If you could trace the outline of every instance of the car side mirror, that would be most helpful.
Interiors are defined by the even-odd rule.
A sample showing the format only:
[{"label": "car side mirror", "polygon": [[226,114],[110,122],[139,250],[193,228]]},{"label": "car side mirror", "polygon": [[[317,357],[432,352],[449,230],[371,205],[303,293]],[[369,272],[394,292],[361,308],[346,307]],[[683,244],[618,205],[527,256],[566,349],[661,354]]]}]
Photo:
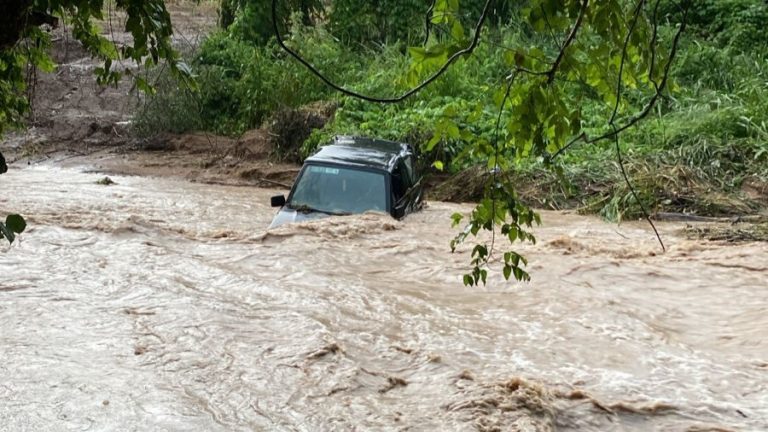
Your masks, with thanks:
[{"label": "car side mirror", "polygon": [[281,207],[285,205],[286,201],[286,199],[284,195],[277,195],[271,197],[271,206],[274,207]]}]

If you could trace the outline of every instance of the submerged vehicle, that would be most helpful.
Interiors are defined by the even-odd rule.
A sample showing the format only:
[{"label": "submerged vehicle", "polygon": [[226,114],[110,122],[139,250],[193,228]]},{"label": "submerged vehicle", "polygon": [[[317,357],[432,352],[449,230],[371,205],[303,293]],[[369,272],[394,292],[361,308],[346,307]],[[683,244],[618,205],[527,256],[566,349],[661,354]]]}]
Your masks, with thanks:
[{"label": "submerged vehicle", "polygon": [[281,208],[271,223],[270,229],[286,223],[320,218],[332,215],[346,215],[374,211],[386,212],[397,220],[422,207],[422,176],[416,170],[415,155],[410,145],[386,140],[346,136],[338,136],[329,144],[322,147],[306,160],[287,198],[283,195],[273,196],[270,205]]}]

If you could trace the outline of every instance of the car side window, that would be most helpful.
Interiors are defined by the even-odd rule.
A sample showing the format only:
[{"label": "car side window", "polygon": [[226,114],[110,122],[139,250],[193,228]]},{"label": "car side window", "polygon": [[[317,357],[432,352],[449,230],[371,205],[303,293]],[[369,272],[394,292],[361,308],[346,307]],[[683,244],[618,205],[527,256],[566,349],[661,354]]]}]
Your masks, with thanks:
[{"label": "car side window", "polygon": [[395,169],[392,173],[392,193],[394,194],[395,202],[399,201],[411,186],[411,179],[404,162],[400,160],[395,167]]},{"label": "car side window", "polygon": [[409,184],[412,186],[417,180],[415,174],[413,164],[413,160],[412,156],[408,155],[404,160],[405,168],[406,168],[407,174],[410,180]]}]

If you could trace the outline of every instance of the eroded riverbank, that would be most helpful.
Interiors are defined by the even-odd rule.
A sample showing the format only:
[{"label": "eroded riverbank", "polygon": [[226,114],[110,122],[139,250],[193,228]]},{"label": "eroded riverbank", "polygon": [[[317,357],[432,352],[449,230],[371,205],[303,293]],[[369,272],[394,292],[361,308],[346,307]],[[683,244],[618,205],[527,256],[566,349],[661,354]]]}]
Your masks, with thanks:
[{"label": "eroded riverbank", "polygon": [[449,254],[450,213],[472,207],[438,202],[400,222],[375,213],[265,231],[273,213],[267,198],[277,190],[189,183],[181,180],[116,176],[112,187],[95,183],[104,175],[40,165],[11,171],[0,179],[4,189],[0,210],[23,213],[31,225],[21,242],[0,254],[0,343],[3,347],[0,429],[10,430],[508,430],[768,430],[768,346],[763,334],[768,325],[768,246],[764,243],[725,244],[685,239],[678,234],[685,224],[661,224],[670,252],[660,255],[651,230],[643,224],[610,225],[592,217],[545,212],[537,246],[520,247],[531,260],[531,284],[504,283],[495,271],[484,289],[462,287],[460,277],[468,262],[468,249]]}]

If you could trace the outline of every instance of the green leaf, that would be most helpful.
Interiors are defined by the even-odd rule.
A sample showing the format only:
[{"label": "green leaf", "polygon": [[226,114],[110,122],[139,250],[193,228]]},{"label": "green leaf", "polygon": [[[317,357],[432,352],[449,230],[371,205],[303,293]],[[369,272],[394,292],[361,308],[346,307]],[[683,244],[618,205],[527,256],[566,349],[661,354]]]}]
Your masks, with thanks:
[{"label": "green leaf", "polygon": [[514,275],[516,280],[521,281],[522,281],[527,274],[520,268],[518,267],[514,267],[513,270]]},{"label": "green leaf", "polygon": [[136,85],[138,89],[139,90],[147,94],[154,95],[156,91],[154,87],[149,84],[145,79],[141,77],[137,77],[136,80]]},{"label": "green leaf", "polygon": [[35,65],[44,72],[49,73],[53,72],[56,68],[56,65],[50,57],[46,54],[36,59]]},{"label": "green leaf", "polygon": [[443,136],[439,133],[435,133],[431,139],[428,142],[426,146],[426,150],[429,152],[430,151],[441,141],[442,137]]},{"label": "green leaf", "polygon": [[5,224],[8,229],[15,233],[19,234],[23,232],[27,226],[26,222],[23,217],[17,214],[12,214],[7,216]]},{"label": "green leaf", "polygon": [[515,227],[511,227],[509,231],[508,236],[510,243],[512,243],[516,241],[518,237],[519,230]]},{"label": "green leaf", "polygon": [[438,170],[441,171],[443,171],[444,166],[443,162],[438,160],[438,161],[433,162],[432,166]]},{"label": "green leaf", "polygon": [[453,213],[451,217],[452,221],[452,226],[456,226],[460,223],[464,216],[462,214],[458,213]]},{"label": "green leaf", "polygon": [[451,30],[451,34],[454,39],[459,42],[463,41],[464,39],[464,29],[459,20],[455,20],[452,25]]},{"label": "green leaf", "polygon": [[15,238],[15,234],[2,223],[0,223],[0,238],[4,238],[8,239],[9,243],[13,243],[13,242]]},{"label": "green leaf", "polygon": [[454,139],[460,139],[461,135],[458,127],[455,123],[451,122],[446,124],[446,127],[445,132],[449,138]]}]

